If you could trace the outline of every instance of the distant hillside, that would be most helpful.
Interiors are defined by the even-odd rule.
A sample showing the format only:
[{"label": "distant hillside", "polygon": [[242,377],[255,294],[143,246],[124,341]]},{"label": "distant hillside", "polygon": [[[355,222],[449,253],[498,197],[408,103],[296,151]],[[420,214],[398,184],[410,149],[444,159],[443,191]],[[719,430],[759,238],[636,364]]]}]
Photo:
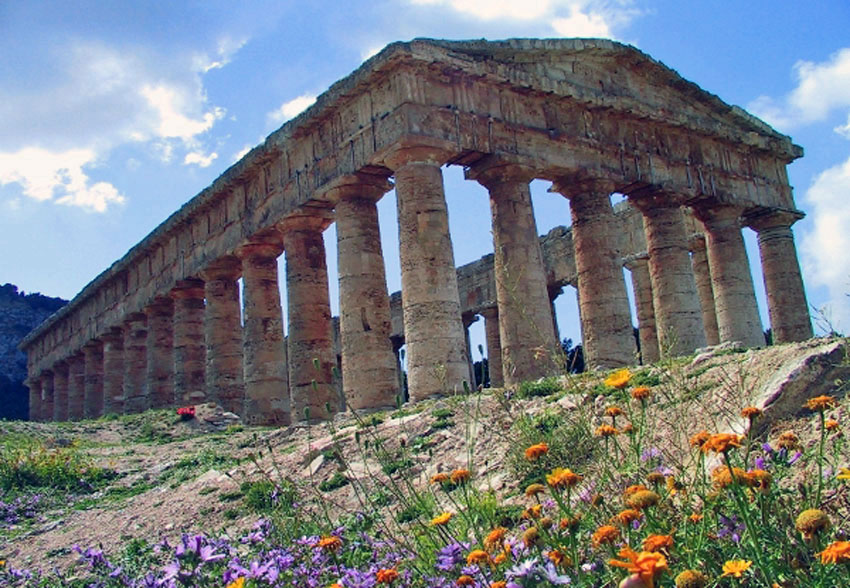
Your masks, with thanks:
[{"label": "distant hillside", "polygon": [[17,286],[8,283],[0,287],[0,419],[25,419],[28,415],[28,392],[23,382],[26,377],[26,355],[16,348],[24,336],[67,302],[63,299],[50,297],[37,293],[26,294],[18,291]]}]

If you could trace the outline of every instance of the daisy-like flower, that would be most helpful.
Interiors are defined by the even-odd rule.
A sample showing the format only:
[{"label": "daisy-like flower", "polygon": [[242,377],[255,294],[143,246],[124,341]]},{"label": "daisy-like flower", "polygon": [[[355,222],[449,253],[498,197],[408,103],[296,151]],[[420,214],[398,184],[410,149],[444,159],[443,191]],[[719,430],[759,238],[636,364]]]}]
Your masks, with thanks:
[{"label": "daisy-like flower", "polygon": [[729,486],[734,482],[743,485],[748,485],[747,472],[741,468],[735,467],[731,469],[726,465],[717,465],[710,473],[714,485],[719,488],[725,488]]},{"label": "daisy-like flower", "polygon": [[547,453],[548,453],[549,449],[548,444],[544,442],[536,444],[529,447],[525,450],[525,456],[527,460],[531,461],[535,461]]},{"label": "daisy-like flower", "polygon": [[804,538],[809,539],[828,531],[831,526],[831,522],[826,513],[819,509],[807,509],[800,513],[797,518],[795,524],[795,528],[801,533]]},{"label": "daisy-like flower", "polygon": [[651,389],[646,386],[637,386],[631,390],[631,394],[632,398],[638,400],[642,401],[648,399],[651,394]]},{"label": "daisy-like flower", "polygon": [[342,541],[339,537],[335,536],[327,536],[321,538],[318,542],[314,544],[314,548],[322,549],[328,551],[336,551],[342,547]]},{"label": "daisy-like flower", "polygon": [[494,581],[496,582],[492,582],[489,586],[489,588],[506,588],[508,582],[504,581]]},{"label": "daisy-like flower", "polygon": [[658,504],[660,500],[660,496],[656,493],[650,490],[643,490],[630,494],[626,500],[626,504],[632,508],[642,510]]},{"label": "daisy-like flower", "polygon": [[762,410],[756,407],[752,406],[748,406],[741,410],[741,416],[750,420],[754,420],[754,419],[762,414]]},{"label": "daisy-like flower", "polygon": [[524,493],[526,497],[533,497],[539,495],[545,491],[545,485],[538,483],[532,483],[526,488]]},{"label": "daisy-like flower", "polygon": [[623,492],[624,499],[627,499],[631,495],[638,492],[643,491],[649,490],[645,485],[641,484],[635,484],[627,487]]},{"label": "daisy-like flower", "polygon": [[702,573],[696,570],[685,570],[676,576],[674,583],[675,583],[676,588],[704,588],[708,583],[708,578]]},{"label": "daisy-like flower", "polygon": [[470,552],[467,557],[467,564],[472,565],[478,565],[486,563],[490,563],[491,559],[489,554],[485,550],[477,549]]},{"label": "daisy-like flower", "polygon": [[228,584],[226,588],[244,588],[245,583],[245,579],[244,577],[240,577]]},{"label": "daisy-like flower", "polygon": [[399,573],[395,569],[391,568],[385,569],[379,569],[376,574],[376,582],[384,584],[390,584],[399,578]]},{"label": "daisy-like flower", "polygon": [[734,448],[741,448],[741,438],[739,435],[727,433],[713,434],[701,447],[701,450],[705,453],[712,451],[719,453],[725,453]]},{"label": "daisy-like flower", "polygon": [[433,518],[430,522],[430,526],[442,526],[447,524],[451,519],[454,515],[450,512],[444,512],[439,515]]},{"label": "daisy-like flower", "polygon": [[522,519],[539,519],[542,514],[542,504],[538,504],[524,510],[522,514]]},{"label": "daisy-like flower", "polygon": [[645,538],[642,545],[644,550],[649,552],[653,552],[670,549],[673,545],[673,537],[670,535],[651,534]]},{"label": "daisy-like flower", "polygon": [[547,557],[557,566],[566,565],[570,565],[570,558],[565,554],[561,551],[557,549],[552,549],[547,553]]},{"label": "daisy-like flower", "polygon": [[693,447],[700,448],[712,437],[707,431],[703,430],[689,437],[689,444]]},{"label": "daisy-like flower", "polygon": [[667,561],[662,553],[643,551],[639,553],[628,547],[626,547],[619,551],[618,556],[626,559],[626,561],[614,560],[616,559],[609,560],[609,565],[616,567],[620,567],[639,576],[639,577],[648,588],[653,588],[655,577],[661,573],[668,570]]},{"label": "daisy-like flower", "polygon": [[475,586],[475,580],[470,576],[465,574],[459,577],[455,582],[456,586]]},{"label": "daisy-like flower", "polygon": [[835,541],[827,546],[823,551],[818,554],[821,558],[821,563],[824,564],[850,563],[850,541]]},{"label": "daisy-like flower", "polygon": [[755,469],[746,472],[746,478],[748,486],[764,491],[768,490],[772,482],[772,474],[765,470],[761,469]]},{"label": "daisy-like flower", "polygon": [[822,412],[835,406],[836,402],[835,398],[825,395],[815,397],[811,398],[805,403],[805,407],[812,411],[818,412]]},{"label": "daisy-like flower", "polygon": [[605,409],[605,416],[615,418],[624,414],[624,411],[620,407],[616,406],[610,406]]},{"label": "daisy-like flower", "polygon": [[466,469],[456,469],[451,473],[450,478],[451,483],[455,485],[459,485],[465,483],[470,479],[471,475],[470,471]]},{"label": "daisy-like flower", "polygon": [[522,541],[525,546],[529,548],[537,544],[540,540],[539,532],[537,527],[529,527],[522,535]]},{"label": "daisy-like flower", "polygon": [[566,517],[562,518],[559,522],[559,528],[563,530],[569,530],[573,531],[577,528],[580,523],[581,519],[581,514],[577,514],[570,517]]},{"label": "daisy-like flower", "polygon": [[432,484],[441,484],[449,480],[449,474],[441,472],[434,475],[429,479]]},{"label": "daisy-like flower", "polygon": [[573,472],[568,468],[555,468],[546,478],[549,485],[556,489],[572,488],[581,482],[584,477]]},{"label": "daisy-like flower", "polygon": [[839,429],[839,424],[837,420],[833,419],[826,419],[824,423],[824,427],[826,430],[831,432]]},{"label": "daisy-like flower", "polygon": [[489,551],[495,551],[502,548],[505,537],[507,533],[507,529],[504,527],[497,527],[488,533],[488,534],[483,541],[484,547]]},{"label": "daisy-like flower", "polygon": [[610,425],[604,424],[596,428],[594,435],[600,437],[607,437],[616,435],[619,431],[614,427]]},{"label": "daisy-like flower", "polygon": [[839,472],[836,477],[837,479],[842,480],[850,480],[850,468],[840,468]]},{"label": "daisy-like flower", "polygon": [[593,534],[591,539],[593,547],[598,547],[604,544],[612,544],[620,538],[620,531],[612,525],[602,525]]},{"label": "daisy-like flower", "polygon": [[704,518],[702,514],[698,513],[693,513],[688,517],[688,521],[693,524],[696,524],[702,521],[703,517]]},{"label": "daisy-like flower", "polygon": [[604,385],[617,389],[622,389],[626,387],[632,376],[632,375],[629,369],[621,369],[608,376],[604,381]]},{"label": "daisy-like flower", "polygon": [[633,522],[642,519],[642,513],[638,510],[632,508],[623,510],[614,517],[616,521],[625,526],[629,525]]},{"label": "daisy-like flower", "polygon": [[793,431],[787,431],[780,434],[777,442],[777,446],[781,449],[785,449],[789,451],[799,448],[799,438]]},{"label": "daisy-like flower", "polygon": [[722,567],[723,572],[722,577],[733,576],[740,579],[746,571],[751,567],[753,561],[745,560],[727,560]]}]

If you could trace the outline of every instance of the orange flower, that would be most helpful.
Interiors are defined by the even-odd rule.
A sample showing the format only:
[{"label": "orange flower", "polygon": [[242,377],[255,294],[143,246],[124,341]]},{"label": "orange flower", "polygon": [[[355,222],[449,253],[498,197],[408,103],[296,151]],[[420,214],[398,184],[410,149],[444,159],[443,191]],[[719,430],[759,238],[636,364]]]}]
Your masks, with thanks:
[{"label": "orange flower", "polygon": [[506,588],[506,581],[495,581],[490,584],[489,588]]},{"label": "orange flower", "polygon": [[634,521],[638,520],[642,518],[642,514],[639,510],[633,509],[625,509],[616,515],[615,518],[616,521],[623,525],[629,525]]},{"label": "orange flower", "polygon": [[541,484],[537,483],[531,483],[525,490],[525,497],[533,497],[545,491],[545,486]]},{"label": "orange flower", "polygon": [[777,442],[777,446],[781,449],[785,449],[789,451],[799,448],[799,438],[793,431],[787,431],[780,434]]},{"label": "orange flower", "polygon": [[670,535],[666,535],[650,534],[643,542],[644,551],[653,552],[670,549],[673,545],[673,537]]},{"label": "orange flower", "polygon": [[376,581],[379,583],[390,584],[399,578],[399,574],[393,567],[388,569],[379,569],[376,574]]},{"label": "orange flower", "polygon": [[506,554],[504,551],[500,553],[493,557],[493,564],[496,565],[500,565],[506,561],[507,561],[508,557],[507,552]]},{"label": "orange flower", "polygon": [[724,563],[722,568],[724,572],[721,577],[732,576],[739,578],[743,577],[743,573],[747,571],[751,566],[752,562],[748,560],[729,560]]},{"label": "orange flower", "polygon": [[441,472],[432,476],[430,480],[431,484],[440,484],[445,482],[449,480],[449,474]]},{"label": "orange flower", "polygon": [[646,479],[650,484],[654,485],[659,485],[665,482],[665,477],[663,473],[657,472],[651,472],[646,475]]},{"label": "orange flower", "polygon": [[626,547],[619,551],[618,556],[626,559],[628,561],[622,561],[613,559],[608,561],[610,566],[625,568],[628,571],[638,575],[645,585],[649,588],[653,588],[655,576],[668,569],[666,558],[662,554],[653,552],[643,551],[639,553],[628,547]]},{"label": "orange flower", "polygon": [[660,500],[660,496],[656,493],[650,490],[641,490],[628,496],[625,503],[630,507],[636,509],[645,509],[649,507],[657,505]]},{"label": "orange flower", "polygon": [[610,406],[605,409],[605,416],[615,418],[624,414],[624,411],[620,407],[616,406]]},{"label": "orange flower", "polygon": [[548,484],[552,487],[557,489],[572,488],[582,481],[583,477],[567,468],[555,468],[546,478]]},{"label": "orange flower", "polygon": [[618,540],[620,536],[620,531],[615,527],[611,525],[602,525],[592,534],[592,543],[595,548],[603,544],[611,544]]},{"label": "orange flower", "polygon": [[795,522],[795,527],[802,535],[805,539],[810,539],[817,535],[824,533],[829,530],[831,526],[831,522],[826,513],[819,509],[807,509],[799,514]]},{"label": "orange flower", "polygon": [[[345,588],[340,584],[335,582],[335,583],[330,584],[327,588]],[[230,584],[227,588],[231,588]]]},{"label": "orange flower", "polygon": [[698,523],[703,520],[703,515],[698,513],[692,513],[688,518],[689,521],[694,524]]},{"label": "orange flower", "polygon": [[767,490],[772,482],[772,475],[765,470],[759,469],[754,469],[746,473],[747,482],[750,486],[764,491]]},{"label": "orange flower", "polygon": [[528,548],[533,546],[538,543],[540,538],[538,529],[535,527],[529,527],[522,535],[522,541],[524,545]]},{"label": "orange flower", "polygon": [[651,393],[651,389],[646,386],[639,386],[632,389],[631,394],[632,398],[638,400],[644,400],[648,399]]},{"label": "orange flower", "polygon": [[569,558],[561,551],[557,549],[553,549],[548,552],[547,556],[556,566],[565,565],[563,564],[569,565]]},{"label": "orange flower", "polygon": [[707,431],[703,430],[691,436],[689,440],[689,444],[693,447],[700,448],[710,439],[711,435]]},{"label": "orange flower", "polygon": [[574,531],[578,526],[581,520],[581,514],[576,515],[571,517],[564,517],[559,521],[559,525],[560,529],[566,530],[568,529]]},{"label": "orange flower", "polygon": [[629,486],[623,491],[624,499],[628,499],[629,496],[637,492],[649,490],[646,486],[642,484],[635,484]]},{"label": "orange flower", "polygon": [[811,398],[805,403],[805,407],[812,411],[822,412],[829,408],[835,407],[836,402],[835,398],[825,395],[815,397]]},{"label": "orange flower", "polygon": [[451,519],[454,515],[450,512],[444,512],[439,515],[431,520],[430,523],[431,526],[439,526],[446,525]]},{"label": "orange flower", "polygon": [[824,426],[827,431],[834,431],[839,429],[839,424],[837,420],[831,419],[826,419],[824,423]]},{"label": "orange flower", "polygon": [[740,448],[741,437],[735,434],[724,433],[720,433],[711,436],[701,447],[701,450],[705,453],[712,451],[719,453],[724,453],[733,448]]},{"label": "orange flower", "polygon": [[542,511],[542,504],[538,504],[524,510],[522,514],[522,518],[527,519],[537,519],[541,517]]},{"label": "orange flower", "polygon": [[507,529],[503,527],[498,527],[489,532],[483,541],[484,547],[491,552],[501,548],[505,537],[507,533]]},{"label": "orange flower", "polygon": [[476,565],[490,562],[490,556],[485,550],[477,549],[470,552],[467,557],[467,563],[470,565]]},{"label": "orange flower", "polygon": [[603,437],[607,437],[615,435],[619,432],[615,427],[605,424],[598,426],[594,433],[595,436]]},{"label": "orange flower", "polygon": [[731,473],[728,465],[718,465],[712,470],[710,475],[715,486],[719,488],[725,488],[729,486],[734,482],[743,485],[747,485],[748,480],[747,473],[742,469],[737,467],[733,467]]},{"label": "orange flower", "polygon": [[[245,577],[240,577],[228,584],[226,588],[244,588],[245,582]],[[1,568],[3,566],[1,565],[0,565]]]},{"label": "orange flower", "polygon": [[459,485],[468,481],[471,475],[469,470],[463,469],[456,469],[451,473],[450,478],[451,483],[455,485]]},{"label": "orange flower", "polygon": [[749,406],[742,409],[741,414],[742,417],[752,420],[761,415],[763,410],[753,406]]},{"label": "orange flower", "polygon": [[829,545],[821,552],[817,555],[820,555],[822,564],[850,563],[850,541],[835,541]]},{"label": "orange flower", "polygon": [[548,444],[544,442],[529,446],[525,451],[525,457],[530,461],[535,461],[541,457],[541,456],[547,454],[549,450]]},{"label": "orange flower", "polygon": [[342,541],[339,537],[333,536],[322,537],[314,546],[316,548],[322,549],[333,552],[337,550],[342,547]]},{"label": "orange flower", "polygon": [[458,586],[474,586],[475,580],[471,576],[463,574],[457,579],[455,583]]},{"label": "orange flower", "polygon": [[615,389],[622,389],[626,387],[632,376],[630,370],[626,369],[621,369],[608,376],[604,381],[604,384]]},{"label": "orange flower", "polygon": [[627,423],[622,427],[620,432],[623,434],[631,434],[635,432],[635,428],[634,427],[631,423]]}]

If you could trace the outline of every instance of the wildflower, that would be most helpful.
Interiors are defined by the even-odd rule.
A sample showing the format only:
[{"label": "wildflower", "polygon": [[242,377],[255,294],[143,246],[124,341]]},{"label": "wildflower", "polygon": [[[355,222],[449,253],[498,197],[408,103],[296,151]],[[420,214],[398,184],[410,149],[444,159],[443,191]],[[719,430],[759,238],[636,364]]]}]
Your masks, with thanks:
[{"label": "wildflower", "polygon": [[547,557],[557,566],[566,565],[570,565],[570,558],[565,554],[561,551],[557,549],[553,549],[548,552]]},{"label": "wildflower", "polygon": [[741,446],[740,441],[741,437],[735,434],[724,433],[720,433],[711,436],[706,442],[701,445],[701,450],[705,453],[712,451],[719,453],[725,453],[734,448],[740,448]]},{"label": "wildflower", "polygon": [[449,474],[441,472],[432,476],[430,480],[431,484],[441,484],[449,480]]},{"label": "wildflower", "polygon": [[615,418],[624,414],[624,411],[620,407],[616,406],[610,406],[605,409],[605,416]]},{"label": "wildflower", "polygon": [[712,437],[707,431],[703,430],[689,437],[689,444],[693,447],[700,448]]},{"label": "wildflower", "polygon": [[531,483],[525,490],[525,497],[533,497],[545,491],[545,485],[537,483]]},{"label": "wildflower", "polygon": [[494,551],[502,547],[502,544],[507,533],[507,529],[503,527],[498,527],[489,532],[483,541],[484,547],[489,551]]},{"label": "wildflower", "polygon": [[651,393],[651,389],[646,386],[638,386],[632,389],[631,394],[632,398],[638,400],[642,401],[648,399]]},{"label": "wildflower", "polygon": [[552,518],[548,517],[543,517],[539,519],[538,524],[539,526],[547,529],[551,528],[554,524],[554,522]]},{"label": "wildflower", "polygon": [[433,518],[430,522],[430,526],[439,526],[446,525],[450,521],[454,514],[450,512],[444,512],[439,515]]},{"label": "wildflower", "polygon": [[675,588],[704,588],[708,583],[708,578],[700,572],[695,570],[685,570],[676,576],[675,581]]},{"label": "wildflower", "polygon": [[608,376],[604,381],[604,385],[617,389],[622,389],[626,387],[632,376],[630,370],[626,369],[621,369]]},{"label": "wildflower", "polygon": [[656,493],[650,490],[643,490],[631,494],[626,500],[626,504],[630,507],[642,510],[657,505],[660,500],[660,496]]},{"label": "wildflower", "polygon": [[459,485],[464,483],[469,480],[471,475],[469,470],[463,469],[456,469],[451,473],[450,478],[451,483],[455,485]]},{"label": "wildflower", "polygon": [[458,586],[474,586],[475,580],[471,576],[464,574],[457,579],[455,583]]},{"label": "wildflower", "polygon": [[[345,588],[340,584],[335,582],[329,585],[328,588]],[[228,588],[230,588],[229,585]]]},{"label": "wildflower", "polygon": [[741,410],[741,416],[748,419],[752,421],[753,420],[762,414],[762,410],[756,407],[752,406],[748,406]]},{"label": "wildflower", "polygon": [[546,478],[548,484],[552,487],[557,489],[572,488],[582,481],[583,477],[567,468],[555,468]]},{"label": "wildflower", "polygon": [[490,555],[486,551],[479,549],[475,549],[468,554],[467,559],[467,564],[472,565],[477,565],[490,562]]},{"label": "wildflower", "polygon": [[740,579],[746,571],[752,566],[752,562],[748,560],[729,560],[724,563],[722,568],[723,572],[722,577],[733,576]]},{"label": "wildflower", "polygon": [[608,561],[610,565],[616,567],[621,567],[639,576],[639,577],[648,588],[653,588],[655,576],[668,569],[666,559],[663,554],[644,551],[638,553],[628,547],[619,551],[618,556],[627,559],[627,561],[622,561],[613,559]]},{"label": "wildflower", "polygon": [[729,517],[719,514],[718,517],[721,527],[717,533],[717,538],[724,538],[728,537],[736,544],[740,542],[742,534],[746,529],[746,525],[738,520],[737,516],[733,515]]},{"label": "wildflower", "polygon": [[802,534],[804,538],[809,539],[830,529],[831,523],[829,517],[821,509],[807,509],[800,513],[795,522],[795,528]]},{"label": "wildflower", "polygon": [[767,490],[772,482],[772,475],[764,469],[754,469],[746,473],[747,482],[749,486],[765,491]]},{"label": "wildflower", "polygon": [[595,436],[603,437],[607,437],[615,435],[619,432],[615,427],[605,424],[598,427],[597,428],[594,433]]},{"label": "wildflower", "polygon": [[620,432],[627,435],[635,432],[635,428],[634,427],[631,423],[627,423],[622,427]]},{"label": "wildflower", "polygon": [[651,534],[643,540],[643,549],[649,552],[653,552],[670,549],[673,545],[673,537],[670,535],[665,535]]},{"label": "wildflower", "polygon": [[240,577],[228,584],[226,588],[244,588],[245,582],[245,577]]},{"label": "wildflower", "polygon": [[390,584],[399,578],[399,574],[396,570],[392,568],[386,569],[379,569],[376,574],[376,581],[379,583]]},{"label": "wildflower", "polygon": [[628,486],[623,493],[624,499],[628,499],[628,497],[635,493],[648,490],[646,486],[642,484],[636,484]]},{"label": "wildflower", "polygon": [[620,536],[619,530],[615,527],[611,525],[602,525],[592,534],[592,543],[595,548],[603,544],[611,544],[618,540]]},{"label": "wildflower", "polygon": [[665,477],[663,473],[657,472],[650,472],[646,477],[646,479],[650,484],[655,485],[659,485],[665,482]]},{"label": "wildflower", "polygon": [[799,439],[797,435],[791,431],[786,431],[781,434],[778,439],[777,444],[780,449],[785,449],[789,451],[799,448]]},{"label": "wildflower", "polygon": [[719,488],[725,488],[729,486],[734,482],[740,484],[745,485],[747,480],[747,474],[743,469],[736,467],[730,468],[726,465],[718,465],[712,470],[710,475],[715,486]]},{"label": "wildflower", "polygon": [[840,468],[839,473],[836,477],[837,479],[842,480],[850,480],[850,468]]},{"label": "wildflower", "polygon": [[850,563],[850,541],[835,541],[829,545],[821,552],[817,555],[820,555],[822,564]]},{"label": "wildflower", "polygon": [[314,544],[314,547],[320,549],[333,552],[336,551],[342,547],[342,541],[339,537],[335,536],[327,536],[321,538],[318,542]]},{"label": "wildflower", "polygon": [[506,588],[507,584],[505,581],[495,581],[490,584],[489,588]]},{"label": "wildflower", "polygon": [[542,511],[542,504],[538,504],[524,510],[522,514],[522,518],[527,519],[537,519],[541,517]]},{"label": "wildflower", "polygon": [[699,513],[692,513],[688,518],[689,521],[694,524],[698,523],[703,520],[703,515]]},{"label": "wildflower", "polygon": [[678,481],[672,476],[667,476],[665,480],[665,485],[669,494],[672,496],[680,492],[684,492],[686,488],[684,484]]},{"label": "wildflower", "polygon": [[625,509],[619,513],[615,516],[615,520],[624,526],[641,519],[642,515],[639,510],[631,509]]},{"label": "wildflower", "polygon": [[831,419],[826,419],[824,423],[824,428],[828,431],[835,431],[839,429],[839,424],[837,420]]},{"label": "wildflower", "polygon": [[549,449],[548,444],[544,442],[529,446],[525,451],[525,456],[527,460],[531,461],[535,461],[547,453],[548,453]]},{"label": "wildflower", "polygon": [[835,398],[825,395],[815,397],[811,398],[805,403],[805,407],[812,411],[822,412],[829,408],[835,407],[836,402]]},{"label": "wildflower", "polygon": [[527,548],[536,545],[540,540],[538,528],[534,527],[529,527],[522,535],[522,542]]},{"label": "wildflower", "polygon": [[507,561],[508,557],[507,553],[503,551],[495,556],[492,560],[494,565],[500,565],[506,561]]},{"label": "wildflower", "polygon": [[565,530],[575,530],[578,526],[581,520],[581,515],[574,515],[576,516],[562,518],[559,522],[560,529]]}]

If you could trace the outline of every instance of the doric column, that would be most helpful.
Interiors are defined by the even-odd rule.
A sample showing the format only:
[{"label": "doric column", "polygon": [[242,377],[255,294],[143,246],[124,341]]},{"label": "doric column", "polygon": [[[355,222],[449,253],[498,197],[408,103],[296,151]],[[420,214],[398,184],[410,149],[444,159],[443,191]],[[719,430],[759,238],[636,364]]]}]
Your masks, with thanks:
[{"label": "doric column", "polygon": [[245,400],[242,415],[245,422],[261,425],[288,425],[291,421],[287,366],[278,275],[278,258],[283,250],[281,235],[275,233],[240,246],[236,253],[242,259],[243,296],[243,375]]},{"label": "doric column", "polygon": [[78,352],[67,359],[68,365],[68,420],[74,421],[82,419],[84,415],[85,368],[84,354]]},{"label": "doric column", "polygon": [[715,303],[707,252],[705,236],[700,235],[691,240],[691,260],[702,312],[706,341],[707,345],[716,345],[720,343],[715,307]]},{"label": "doric column", "polygon": [[656,326],[661,354],[673,356],[685,355],[706,344],[701,309],[689,253],[689,245],[682,210],[674,195],[660,193],[649,196],[630,197],[630,201],[642,213],[648,253]]},{"label": "doric column", "polygon": [[585,180],[577,182],[564,181],[554,185],[552,189],[569,198],[572,221],[572,233],[578,282],[577,286],[582,328],[584,357],[588,367],[594,369],[620,367],[635,363],[635,348],[631,316],[619,252],[620,231],[609,199],[615,185],[605,180]]},{"label": "doric column", "polygon": [[502,372],[502,356],[500,340],[500,331],[498,307],[494,307],[483,310],[481,313],[485,320],[485,334],[487,350],[490,387],[496,388],[504,386],[504,382]]},{"label": "doric column", "polygon": [[305,420],[328,419],[341,409],[340,399],[333,381],[333,366],[337,365],[333,347],[325,249],[322,233],[329,223],[327,217],[319,216],[288,219],[283,230],[286,265],[289,382],[293,420]]},{"label": "doric column", "polygon": [[536,173],[530,168],[496,159],[489,159],[468,172],[466,177],[476,180],[487,188],[490,196],[491,218],[494,246],[494,271],[498,306],[504,380],[506,386],[513,387],[526,380],[535,379],[559,371],[558,343],[554,337],[555,330],[547,286],[545,269],[531,199],[529,183]]},{"label": "doric column", "polygon": [[148,329],[147,344],[145,389],[150,403],[150,407],[155,409],[171,407],[175,404],[173,374],[174,370],[173,328],[174,304],[170,298],[158,298],[152,304],[145,308]]},{"label": "doric column", "polygon": [[53,422],[68,421],[68,392],[69,370],[67,361],[60,361],[53,365],[53,377],[54,405]]},{"label": "doric column", "polygon": [[123,331],[124,335],[123,350],[124,348],[123,409],[124,414],[132,414],[142,412],[150,408],[150,400],[146,393],[145,384],[147,368],[147,342],[148,336],[147,319],[145,313],[132,313],[126,317]]},{"label": "doric column", "polygon": [[694,206],[694,213],[702,222],[706,230],[708,259],[712,281],[720,342],[739,341],[746,347],[759,347],[765,344],[748,260],[741,231],[740,219],[743,208],[735,206]]},{"label": "doric column", "polygon": [[806,296],[801,274],[791,225],[802,216],[798,213],[774,211],[749,219],[749,225],[758,232],[758,240],[772,333],[774,342],[780,343],[805,340],[812,337],[813,333]]},{"label": "doric column", "polygon": [[173,341],[174,345],[173,355],[174,393],[175,401],[181,405],[192,405],[205,402],[205,377],[206,349],[204,339],[204,284],[202,280],[190,278],[179,282],[169,294],[174,301]]},{"label": "doric column", "polygon": [[29,413],[28,420],[34,422],[44,420],[42,416],[42,391],[41,380],[37,377],[31,377],[25,381],[25,385],[28,387],[29,393]]},{"label": "doric column", "polygon": [[206,349],[206,399],[217,403],[224,409],[241,415],[243,410],[244,396],[242,348],[242,328],[239,301],[239,289],[237,280],[241,274],[241,262],[235,257],[226,257],[215,261],[201,273],[205,283],[206,308],[204,318],[204,337]]},{"label": "doric column", "polygon": [[124,335],[122,329],[114,328],[100,337],[103,343],[103,397],[104,401],[103,414],[121,414],[124,409],[124,392],[123,388],[124,378]]},{"label": "doric column", "polygon": [[376,202],[391,186],[385,179],[381,178],[372,181],[358,180],[331,190],[327,195],[337,201],[335,219],[338,244],[339,303],[343,393],[348,406],[355,410],[393,406],[399,393],[399,383],[395,357],[390,336],[391,331],[389,298],[387,289]]},{"label": "doric column", "polygon": [[52,371],[45,371],[41,376],[41,394],[42,398],[41,411],[41,420],[46,422],[54,420],[55,407],[54,396],[54,376]]},{"label": "doric column", "polygon": [[384,162],[395,173],[399,229],[399,240],[405,339],[407,346],[408,385],[411,400],[417,400],[461,390],[468,372],[457,282],[441,168],[448,155],[436,148],[398,148]]},{"label": "doric column", "polygon": [[84,357],[84,402],[83,409],[85,418],[90,419],[96,418],[103,415],[104,397],[103,379],[104,375],[103,343],[99,340],[92,340],[83,347]]},{"label": "doric column", "polygon": [[635,299],[638,322],[640,344],[641,364],[647,365],[660,360],[659,341],[657,332],[653,298],[653,289],[650,274],[648,257],[634,258],[625,264],[630,271]]}]

